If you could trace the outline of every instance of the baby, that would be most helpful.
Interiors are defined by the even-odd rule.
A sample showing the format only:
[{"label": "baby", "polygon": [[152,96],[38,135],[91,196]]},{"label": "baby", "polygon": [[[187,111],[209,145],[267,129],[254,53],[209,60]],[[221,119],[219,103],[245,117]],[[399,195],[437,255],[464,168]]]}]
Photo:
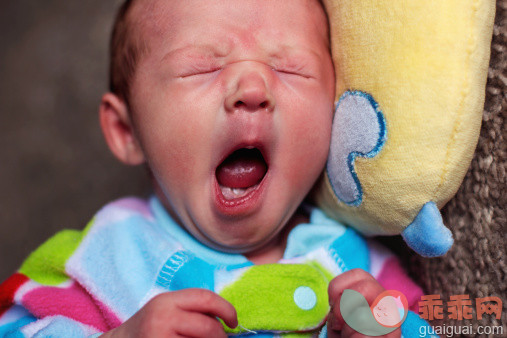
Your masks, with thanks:
[{"label": "baby", "polygon": [[[238,325],[237,303],[233,305],[217,292],[219,281],[218,275],[273,263],[316,262],[325,267],[330,281],[325,293],[326,313],[317,325],[307,330],[302,323],[296,330],[333,337],[360,337],[358,333],[345,323],[340,310],[340,300],[345,289],[358,290],[370,305],[385,288],[366,270],[381,278],[383,269],[372,262],[356,264],[370,246],[354,232],[327,218],[317,209],[299,208],[324,168],[329,149],[335,90],[335,76],[329,49],[328,25],[325,12],[318,0],[208,0],[131,0],[124,4],[115,23],[111,47],[111,92],[104,95],[100,107],[100,123],[110,149],[119,160],[128,165],[146,164],[151,171],[155,194],[150,200],[124,199],[111,204],[101,210],[83,232],[68,231],[58,234],[34,253],[14,276],[5,282],[0,290],[0,334],[83,336],[102,333],[106,336],[159,336],[226,337],[223,323],[235,332],[253,334],[252,328]],[[398,275],[413,306],[420,292],[406,277]],[[383,265],[389,257],[384,251],[375,262]],[[286,332],[275,326],[260,331]],[[390,273],[395,276],[400,266],[393,265]],[[400,329],[388,335],[399,338]]]}]

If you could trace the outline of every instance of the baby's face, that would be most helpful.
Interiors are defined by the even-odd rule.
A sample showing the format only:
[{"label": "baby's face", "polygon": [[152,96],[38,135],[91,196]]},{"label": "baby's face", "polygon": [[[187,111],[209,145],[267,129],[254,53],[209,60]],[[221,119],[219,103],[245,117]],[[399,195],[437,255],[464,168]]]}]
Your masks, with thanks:
[{"label": "baby's face", "polygon": [[260,248],[276,235],[289,220],[324,168],[329,146],[334,94],[334,73],[327,43],[326,17],[316,0],[225,0],[203,1],[199,0],[171,1],[144,0],[137,13],[149,52],[139,60],[131,89],[132,117],[138,139],[155,179],[159,196],[173,217],[200,241],[217,249],[233,252],[248,252]]}]

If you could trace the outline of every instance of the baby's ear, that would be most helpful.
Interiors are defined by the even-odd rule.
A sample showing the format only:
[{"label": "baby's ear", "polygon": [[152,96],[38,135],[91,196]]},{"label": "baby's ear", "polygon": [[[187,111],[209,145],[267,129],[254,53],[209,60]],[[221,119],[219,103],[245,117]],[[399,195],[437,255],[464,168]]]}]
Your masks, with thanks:
[{"label": "baby's ear", "polygon": [[144,154],[136,136],[127,106],[123,100],[113,93],[106,93],[102,98],[99,110],[99,115],[101,127],[107,143],[112,153],[122,162],[129,165],[137,165],[145,162]]}]

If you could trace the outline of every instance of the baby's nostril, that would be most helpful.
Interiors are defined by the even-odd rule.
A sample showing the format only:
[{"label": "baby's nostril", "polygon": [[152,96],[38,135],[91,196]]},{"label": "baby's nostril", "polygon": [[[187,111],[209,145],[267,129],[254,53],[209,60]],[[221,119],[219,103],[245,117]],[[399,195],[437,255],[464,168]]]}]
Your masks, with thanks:
[{"label": "baby's nostril", "polygon": [[[238,108],[245,107],[248,105],[243,101],[239,100],[234,103],[234,108]],[[264,109],[268,107],[269,104],[270,103],[266,100],[259,103],[258,106],[260,109]]]}]

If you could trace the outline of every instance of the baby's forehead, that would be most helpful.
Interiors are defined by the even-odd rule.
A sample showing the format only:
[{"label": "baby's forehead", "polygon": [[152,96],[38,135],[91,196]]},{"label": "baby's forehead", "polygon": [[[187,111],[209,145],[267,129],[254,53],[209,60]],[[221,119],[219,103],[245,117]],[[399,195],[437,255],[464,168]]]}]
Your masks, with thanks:
[{"label": "baby's forehead", "polygon": [[[130,32],[141,35],[141,39],[149,39],[153,37],[161,36],[188,27],[192,27],[199,18],[198,16],[201,11],[192,11],[192,6],[203,6],[202,0],[135,0],[129,16],[129,23],[135,28],[130,30]],[[260,25],[269,26],[273,21],[263,21],[259,18],[263,15],[260,3],[264,1],[269,4],[271,8],[277,8],[281,16],[291,11],[283,8],[290,9],[296,6],[304,7],[306,11],[314,13],[318,16],[317,25],[321,25],[325,35],[326,39],[328,38],[328,28],[327,17],[320,0],[236,0],[207,0],[205,4],[212,9],[217,8],[212,4],[225,3],[230,2],[231,6],[239,6],[246,3],[246,10],[251,18],[251,22]],[[216,16],[222,20],[228,20],[227,16],[223,13],[217,12]],[[298,24],[293,25],[288,25],[284,28],[288,31],[294,30]],[[213,30],[216,22],[209,22],[209,29]]]}]

